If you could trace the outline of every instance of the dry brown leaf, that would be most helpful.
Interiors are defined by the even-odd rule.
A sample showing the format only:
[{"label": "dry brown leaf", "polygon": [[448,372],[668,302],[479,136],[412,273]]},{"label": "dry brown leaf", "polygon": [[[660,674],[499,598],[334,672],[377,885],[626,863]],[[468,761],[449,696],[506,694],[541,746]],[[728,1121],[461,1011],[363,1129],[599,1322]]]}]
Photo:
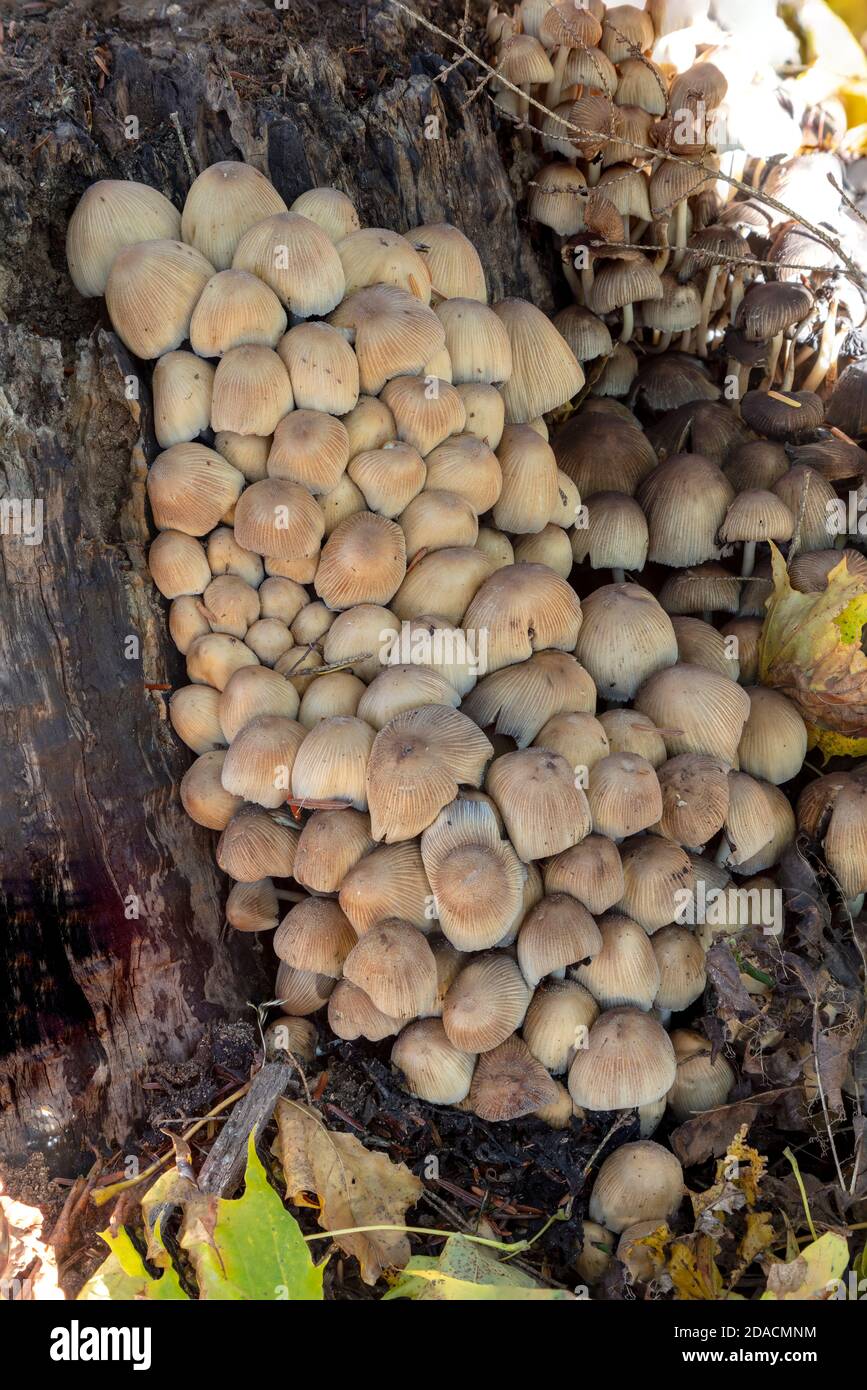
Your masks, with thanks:
[{"label": "dry brown leaf", "polygon": [[[419,1200],[423,1186],[404,1164],[394,1164],[385,1154],[370,1152],[354,1135],[329,1131],[316,1111],[297,1103],[280,1100],[276,1112],[278,1134],[273,1150],[281,1162],[290,1200],[297,1194],[316,1193],[319,1199],[319,1225],[323,1230],[334,1231],[354,1227],[404,1224],[407,1210]],[[370,1231],[335,1237],[338,1247],[358,1259],[363,1281],[374,1285],[386,1269],[403,1269],[412,1253],[407,1235],[392,1231]]]}]

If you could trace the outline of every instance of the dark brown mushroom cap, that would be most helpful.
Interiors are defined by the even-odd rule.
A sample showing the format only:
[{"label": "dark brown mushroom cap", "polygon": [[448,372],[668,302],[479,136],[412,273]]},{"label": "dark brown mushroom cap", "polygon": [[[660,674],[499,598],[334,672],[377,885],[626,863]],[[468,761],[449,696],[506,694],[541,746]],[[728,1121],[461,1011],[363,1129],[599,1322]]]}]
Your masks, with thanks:
[{"label": "dark brown mushroom cap", "polygon": [[713,383],[706,367],[697,360],[681,353],[670,352],[646,357],[640,365],[635,385],[635,394],[643,397],[650,409],[660,411],[670,411],[694,401],[705,400],[718,400],[720,393],[719,388]]},{"label": "dark brown mushroom cap", "polygon": [[751,440],[735,447],[722,465],[723,471],[737,492],[749,489],[771,489],[790,468],[789,457],[783,445],[767,440]]},{"label": "dark brown mushroom cap", "polygon": [[793,447],[790,452],[793,464],[807,466],[822,474],[828,480],[834,482],[849,479],[867,480],[867,451],[849,440],[832,436]]},{"label": "dark brown mushroom cap", "polygon": [[648,262],[643,260],[619,260],[607,262],[597,274],[588,297],[588,307],[597,314],[605,314],[637,301],[662,300],[664,292],[663,282]]},{"label": "dark brown mushroom cap", "polygon": [[703,564],[677,570],[668,575],[659,592],[659,601],[670,615],[688,615],[707,611],[714,612],[737,613],[740,601],[742,580],[716,561],[710,561]]},{"label": "dark brown mushroom cap", "polygon": [[647,430],[647,437],[661,460],[689,450],[700,453],[715,462],[722,463],[734,445],[747,437],[747,430],[728,405],[720,402],[696,400],[662,415]]},{"label": "dark brown mushroom cap", "polygon": [[729,324],[725,330],[723,337],[723,350],[728,357],[744,366],[753,367],[764,363],[767,357],[769,345],[767,340],[750,341],[744,333]]},{"label": "dark brown mushroom cap", "polygon": [[677,278],[683,283],[690,281],[698,272],[711,270],[716,266],[725,267],[750,255],[750,249],[746,241],[735,228],[717,224],[712,224],[692,233],[688,242],[688,249],[677,272]]},{"label": "dark brown mushroom cap", "polygon": [[646,436],[635,426],[606,412],[585,411],[572,417],[553,439],[553,446],[558,466],[578,487],[582,500],[599,491],[616,491],[633,495],[639,483],[656,465],[658,460]]},{"label": "dark brown mushroom cap", "polygon": [[742,329],[747,340],[762,341],[781,333],[801,321],[813,306],[813,295],[807,287],[801,284],[770,281],[752,285],[739,306],[735,322],[737,329]]},{"label": "dark brown mushroom cap", "polygon": [[824,422],[824,407],[820,398],[813,392],[801,390],[783,393],[775,391],[753,390],[746,393],[741,404],[741,412],[745,423],[758,433],[773,439],[797,439],[813,432]]},{"label": "dark brown mushroom cap", "polygon": [[830,572],[845,560],[849,574],[857,574],[867,581],[867,558],[860,552],[850,548],[840,550],[834,549],[806,551],[799,554],[792,560],[788,568],[789,579],[793,587],[805,593],[820,592],[826,588]]},{"label": "dark brown mushroom cap", "polygon": [[515,1033],[498,1046],[482,1054],[478,1060],[469,1093],[469,1108],[480,1118],[490,1121],[514,1119],[529,1114],[543,1106],[553,1104],[557,1097],[557,1084],[519,1036]]},{"label": "dark brown mushroom cap", "polygon": [[837,427],[853,438],[867,433],[867,359],[863,358],[851,363],[844,371],[837,382],[828,404],[827,419],[828,424]]}]

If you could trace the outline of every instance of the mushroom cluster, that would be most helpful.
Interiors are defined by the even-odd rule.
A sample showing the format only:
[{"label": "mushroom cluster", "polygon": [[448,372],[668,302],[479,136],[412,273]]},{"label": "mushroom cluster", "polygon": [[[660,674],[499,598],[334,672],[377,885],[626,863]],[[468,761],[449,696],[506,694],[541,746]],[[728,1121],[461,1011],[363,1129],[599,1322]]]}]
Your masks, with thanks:
[{"label": "mushroom cluster", "polygon": [[863,265],[867,244],[864,221],[843,194],[845,111],[832,97],[815,102],[816,85],[778,76],[775,64],[798,62],[793,38],[771,6],[737,7],[733,33],[711,17],[709,0],[606,6],[599,0],[521,0],[509,14],[491,5],[486,31],[496,56],[496,106],[540,146],[546,160],[531,182],[527,207],[531,218],[553,230],[576,305],[558,324],[589,373],[590,389],[604,399],[645,394],[652,408],[665,410],[717,396],[703,364],[710,355],[727,364],[729,397],[737,403],[754,384],[814,392],[835,373],[843,342],[867,315],[867,289],[842,273],[845,258]]},{"label": "mushroom cluster", "polygon": [[[576,306],[552,320],[520,298],[489,304],[484,267],[467,236],[444,222],[397,232],[361,226],[351,199],[333,188],[310,189],[289,208],[261,172],[236,162],[214,164],[194,181],[181,214],[152,188],[107,180],[89,188],[69,224],[69,268],[81,293],[104,296],[114,329],[131,352],[152,364],[156,455],[146,485],[157,534],[148,556],[189,681],[170,697],[171,725],[195,756],[179,792],[189,817],[217,834],[216,861],[233,882],[225,914],[235,930],[273,933],[281,1017],[299,1054],[311,1054],[319,1010],[338,1039],[393,1040],[390,1057],[412,1095],[499,1122],[533,1114],[559,1127],[584,1112],[636,1111],[641,1135],[604,1162],[590,1215],[611,1233],[671,1215],[684,1191],[678,1160],[650,1139],[668,1104],[677,1119],[723,1104],[735,1080],[730,1061],[678,1019],[705,991],[705,953],[719,937],[771,929],[761,905],[797,824],[784,786],[802,769],[807,728],[791,700],[756,683],[767,542],[799,543],[801,562],[822,563],[813,509],[839,477],[817,394],[751,391],[738,414],[710,394],[672,403],[664,374],[643,387],[656,418],[646,434],[627,407],[594,397],[550,441],[547,420],[582,394],[582,333],[604,346],[605,324]],[[823,789],[803,815],[831,818],[829,833],[850,898],[865,888],[863,844],[847,830],[867,785],[855,777]],[[580,50],[561,45],[548,82],[563,82]],[[648,588],[633,579],[653,561]]]}]

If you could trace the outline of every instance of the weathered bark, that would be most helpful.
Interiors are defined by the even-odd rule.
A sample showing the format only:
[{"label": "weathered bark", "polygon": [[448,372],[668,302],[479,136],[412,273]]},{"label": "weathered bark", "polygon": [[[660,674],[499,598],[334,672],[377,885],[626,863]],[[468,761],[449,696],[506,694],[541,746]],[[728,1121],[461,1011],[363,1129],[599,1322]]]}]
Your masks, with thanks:
[{"label": "weathered bark", "polygon": [[[288,11],[248,4],[74,4],[20,20],[5,39],[0,109],[4,138],[0,160],[0,305],[7,324],[0,329],[0,496],[44,500],[43,544],[3,535],[0,604],[0,978],[0,1147],[13,1154],[47,1146],[67,1159],[88,1138],[121,1145],[143,1114],[141,1082],[154,1062],[189,1056],[209,1018],[239,1012],[247,999],[268,997],[261,968],[269,944],[221,940],[223,886],[213,867],[211,837],[185,819],[176,788],[190,757],[165,722],[165,698],[147,684],[179,683],[183,669],[165,633],[165,606],[150,584],[143,560],[149,529],[143,484],[149,448],[146,392],[139,421],[124,396],[123,377],[138,370],[106,330],[103,306],[77,297],[66,276],[63,246],[67,219],[83,189],[97,177],[133,177],[158,186],[180,206],[193,174],[218,158],[243,158],[266,170],[288,203],[311,184],[334,183],[354,197],[364,223],[399,229],[447,218],[468,231],[480,250],[493,298],[519,292],[548,307],[548,276],[521,224],[485,94],[466,104],[477,74],[459,69],[437,84],[444,59],[431,53],[429,37],[386,4],[296,1]],[[428,3],[421,6],[447,28],[461,18],[462,0]],[[130,894],[142,900],[138,921],[125,915]]]}]

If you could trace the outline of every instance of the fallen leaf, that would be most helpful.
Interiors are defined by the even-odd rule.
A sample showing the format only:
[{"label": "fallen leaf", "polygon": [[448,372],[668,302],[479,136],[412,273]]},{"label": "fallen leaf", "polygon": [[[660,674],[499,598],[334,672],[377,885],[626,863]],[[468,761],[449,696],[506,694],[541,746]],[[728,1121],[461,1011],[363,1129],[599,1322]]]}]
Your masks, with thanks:
[{"label": "fallen leaf", "polygon": [[832,752],[854,751],[849,741],[867,738],[867,658],[861,648],[861,631],[867,619],[867,582],[863,577],[850,574],[844,557],[828,575],[826,588],[818,593],[802,593],[792,588],[783,555],[771,544],[774,590],[766,605],[767,612],[759,647],[760,680],[788,695],[796,703],[806,721],[813,743],[824,749],[823,738],[831,731],[828,747]]},{"label": "fallen leaf", "polygon": [[678,1300],[691,1301],[719,1300],[725,1297],[725,1285],[714,1258],[718,1250],[717,1243],[708,1235],[698,1235],[674,1243],[671,1248],[668,1265],[668,1270]]},{"label": "fallen leaf", "polygon": [[[151,1275],[126,1229],[122,1226],[118,1231],[106,1230],[99,1234],[109,1247],[110,1254],[83,1286],[77,1297],[77,1301],[189,1301],[167,1254],[164,1271],[158,1279]],[[159,1239],[159,1227],[155,1231]]]},{"label": "fallen leaf", "polygon": [[[302,1193],[315,1193],[320,1201],[319,1226],[326,1231],[341,1231],[348,1228],[405,1225],[406,1211],[418,1202],[423,1186],[404,1164],[394,1164],[385,1154],[368,1151],[354,1135],[330,1131],[315,1111],[297,1103],[280,1100],[276,1112],[278,1131],[273,1150],[280,1160],[290,1198]],[[401,1231],[380,1230],[334,1236],[339,1247],[359,1260],[363,1282],[374,1285],[386,1269],[401,1269],[410,1261],[411,1251],[407,1236]]]},{"label": "fallen leaf", "polygon": [[321,1301],[324,1265],[315,1266],[295,1218],[286,1210],[278,1193],[270,1184],[255,1148],[255,1134],[250,1134],[244,1194],[238,1199],[230,1200],[204,1194],[192,1194],[187,1198],[179,1243],[187,1251],[194,1267],[201,1300],[242,1301]]},{"label": "fallen leaf", "polygon": [[759,1093],[752,1096],[692,1117],[673,1131],[670,1137],[672,1147],[683,1167],[689,1167],[704,1162],[710,1157],[719,1157],[727,1152],[735,1133],[740,1129],[748,1130],[762,1109],[771,1105],[785,1095],[788,1088],[784,1087]]},{"label": "fallen leaf", "polygon": [[574,1301],[574,1295],[567,1291],[543,1287],[521,1270],[498,1259],[492,1251],[469,1240],[458,1233],[448,1238],[439,1257],[418,1256],[410,1259],[403,1273],[395,1279],[384,1299],[408,1298],[417,1301],[508,1301],[521,1300],[544,1301]]},{"label": "fallen leaf", "polygon": [[774,1263],[769,1269],[766,1290],[761,1296],[762,1300],[824,1300],[832,1297],[848,1265],[849,1253],[845,1238],[834,1232],[826,1232],[822,1237],[803,1248],[797,1258],[791,1261]]}]

